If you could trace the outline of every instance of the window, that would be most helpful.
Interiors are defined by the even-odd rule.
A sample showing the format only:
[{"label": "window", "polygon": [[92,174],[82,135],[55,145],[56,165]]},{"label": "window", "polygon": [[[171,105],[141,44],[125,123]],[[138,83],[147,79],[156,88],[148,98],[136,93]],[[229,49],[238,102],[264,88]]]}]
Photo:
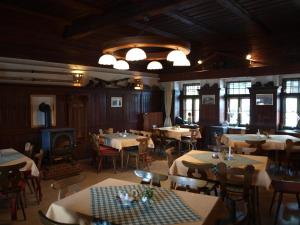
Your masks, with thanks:
[{"label": "window", "polygon": [[200,88],[200,84],[196,83],[198,84],[184,84],[183,87],[183,97],[182,95],[183,103],[183,119],[187,121],[188,119],[188,113],[191,113],[192,115],[192,121],[193,123],[197,123],[199,120],[199,114],[200,110],[199,107],[200,103],[198,91]]},{"label": "window", "polygon": [[249,81],[245,81],[247,82],[228,82],[226,88],[227,113],[227,119],[230,125],[239,125],[244,126],[250,122],[250,95],[248,87],[249,89],[251,86],[251,82]]},{"label": "window", "polygon": [[298,123],[300,110],[300,79],[289,79],[283,81],[283,126],[286,128],[293,128],[298,127]]}]

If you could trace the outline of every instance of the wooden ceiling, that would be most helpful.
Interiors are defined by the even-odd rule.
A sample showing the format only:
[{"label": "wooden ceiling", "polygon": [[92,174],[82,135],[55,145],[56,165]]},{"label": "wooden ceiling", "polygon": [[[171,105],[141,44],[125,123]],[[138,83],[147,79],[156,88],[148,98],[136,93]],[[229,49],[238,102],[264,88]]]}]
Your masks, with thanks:
[{"label": "wooden ceiling", "polygon": [[[0,25],[1,29],[0,42],[0,57],[11,57],[96,66],[104,42],[126,36],[145,35],[153,34],[158,36],[176,38],[191,42],[191,54],[188,56],[192,63],[192,67],[174,68],[167,62],[163,62],[165,69],[161,73],[175,73],[186,71],[250,67],[249,62],[245,60],[245,54],[251,53],[255,61],[250,66],[273,66],[294,64],[300,62],[300,0],[168,0],[155,0],[151,1],[133,0],[65,0],[61,1],[57,0],[0,0]],[[132,70],[145,71],[146,62],[130,63]],[[204,61],[202,66],[197,65],[198,58]]]}]

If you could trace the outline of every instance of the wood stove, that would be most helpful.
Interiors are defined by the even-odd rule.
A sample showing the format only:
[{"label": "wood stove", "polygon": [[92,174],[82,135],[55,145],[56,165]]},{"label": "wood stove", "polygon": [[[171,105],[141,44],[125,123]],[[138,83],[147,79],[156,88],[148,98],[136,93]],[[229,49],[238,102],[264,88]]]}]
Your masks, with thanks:
[{"label": "wood stove", "polygon": [[57,128],[55,129],[43,129],[42,132],[42,148],[45,152],[45,158],[48,163],[52,163],[56,161],[65,160],[72,160],[72,155],[75,148],[75,129],[73,128]]}]

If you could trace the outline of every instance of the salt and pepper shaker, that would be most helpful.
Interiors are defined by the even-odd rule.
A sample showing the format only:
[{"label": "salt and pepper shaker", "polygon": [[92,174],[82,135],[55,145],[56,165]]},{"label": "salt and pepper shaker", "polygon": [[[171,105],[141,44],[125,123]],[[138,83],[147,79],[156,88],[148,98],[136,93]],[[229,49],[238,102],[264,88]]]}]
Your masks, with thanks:
[{"label": "salt and pepper shaker", "polygon": [[229,146],[229,150],[228,155],[229,159],[232,155],[231,150],[231,146]]}]

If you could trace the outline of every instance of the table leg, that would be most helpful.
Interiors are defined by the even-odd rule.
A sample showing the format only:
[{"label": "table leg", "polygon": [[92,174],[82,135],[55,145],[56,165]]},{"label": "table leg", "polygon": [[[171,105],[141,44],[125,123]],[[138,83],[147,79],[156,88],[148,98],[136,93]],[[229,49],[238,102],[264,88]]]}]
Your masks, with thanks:
[{"label": "table leg", "polygon": [[124,167],[124,151],[122,148],[121,153],[121,168],[123,171]]}]

